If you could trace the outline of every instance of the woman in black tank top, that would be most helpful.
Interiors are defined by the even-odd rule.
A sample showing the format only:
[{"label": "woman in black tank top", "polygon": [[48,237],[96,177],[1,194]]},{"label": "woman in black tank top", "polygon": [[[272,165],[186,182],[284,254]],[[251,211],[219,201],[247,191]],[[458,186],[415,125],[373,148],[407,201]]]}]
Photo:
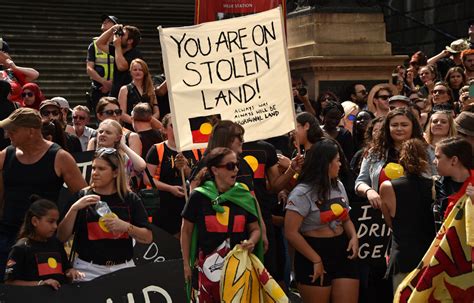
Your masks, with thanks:
[{"label": "woman in black tank top", "polygon": [[386,275],[393,275],[393,290],[395,291],[402,281],[419,263],[435,237],[435,230],[433,214],[431,208],[433,201],[432,189],[434,180],[423,177],[429,168],[426,144],[419,139],[410,139],[402,144],[399,161],[404,169],[404,176],[394,180],[384,181],[380,188],[380,192],[382,203],[382,210],[386,223],[393,229],[390,260]]}]

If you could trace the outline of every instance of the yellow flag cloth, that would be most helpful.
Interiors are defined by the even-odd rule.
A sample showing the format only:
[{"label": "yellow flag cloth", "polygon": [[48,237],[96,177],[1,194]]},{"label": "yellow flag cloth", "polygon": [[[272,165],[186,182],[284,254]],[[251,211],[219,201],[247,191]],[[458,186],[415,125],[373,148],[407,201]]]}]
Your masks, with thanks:
[{"label": "yellow flag cloth", "polygon": [[472,202],[468,196],[464,195],[459,199],[447,218],[418,267],[409,274],[398,287],[394,298],[394,302],[408,303],[417,302],[474,302],[474,278],[473,263],[474,251],[472,246],[468,244],[468,236],[472,242],[474,232],[472,223],[473,215]]},{"label": "yellow flag cloth", "polygon": [[233,250],[228,253],[225,259],[224,265],[220,281],[220,286],[221,302],[226,303],[238,303],[242,302],[253,303],[265,303],[269,302],[282,303],[290,302],[287,297],[279,285],[270,275],[256,256],[241,248],[240,245],[236,245]]}]

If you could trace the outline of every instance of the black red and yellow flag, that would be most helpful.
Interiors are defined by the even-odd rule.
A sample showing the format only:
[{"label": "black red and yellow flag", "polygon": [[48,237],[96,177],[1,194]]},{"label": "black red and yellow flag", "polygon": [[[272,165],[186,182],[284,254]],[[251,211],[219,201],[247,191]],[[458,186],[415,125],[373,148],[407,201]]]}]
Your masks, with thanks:
[{"label": "black red and yellow flag", "polygon": [[395,293],[394,302],[428,302],[432,303],[443,302],[474,302],[474,272],[473,268],[474,248],[474,207],[470,198],[465,194],[455,205],[417,268],[410,273],[402,282]]},{"label": "black red and yellow flag", "polygon": [[55,274],[63,274],[61,255],[55,252],[50,252],[48,253],[37,253],[36,256],[38,275],[43,276]]},{"label": "black red and yellow flag", "polygon": [[192,133],[192,139],[193,143],[208,143],[210,135],[212,131],[213,124],[217,121],[221,119],[220,113],[216,115],[202,116],[198,117],[190,118],[189,119],[190,128]]},{"label": "black red and yellow flag", "polygon": [[252,170],[254,179],[261,179],[265,178],[265,163],[260,163],[261,161],[256,156],[252,155],[246,155],[245,157],[244,155],[244,160],[248,163]]}]

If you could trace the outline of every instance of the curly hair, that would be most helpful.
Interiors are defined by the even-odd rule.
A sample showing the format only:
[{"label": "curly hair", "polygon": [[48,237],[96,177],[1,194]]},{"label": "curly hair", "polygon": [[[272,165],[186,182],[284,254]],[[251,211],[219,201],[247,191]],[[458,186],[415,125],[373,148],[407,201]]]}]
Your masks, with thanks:
[{"label": "curly hair", "polygon": [[428,155],[426,150],[425,143],[419,139],[413,138],[404,142],[401,149],[400,154],[400,164],[404,169],[407,174],[421,176],[425,172],[426,172],[429,166],[428,161]]},{"label": "curly hair", "polygon": [[397,116],[405,116],[411,121],[412,125],[412,131],[411,138],[417,138],[424,141],[423,134],[421,127],[416,118],[412,112],[409,108],[396,108],[388,113],[382,124],[381,130],[377,137],[372,140],[372,145],[370,149],[370,154],[377,159],[382,160],[386,159],[387,154],[389,150],[395,148],[395,143],[390,133],[390,123],[393,118]]}]

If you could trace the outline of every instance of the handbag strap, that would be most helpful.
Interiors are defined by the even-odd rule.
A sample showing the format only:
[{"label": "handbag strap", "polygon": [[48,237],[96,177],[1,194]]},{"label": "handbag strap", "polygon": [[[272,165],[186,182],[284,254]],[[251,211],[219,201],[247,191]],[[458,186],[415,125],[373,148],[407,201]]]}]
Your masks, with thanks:
[{"label": "handbag strap", "polygon": [[151,185],[153,189],[157,190],[157,188],[154,182],[154,178],[151,175],[147,167],[145,167],[145,173],[146,173]]}]

